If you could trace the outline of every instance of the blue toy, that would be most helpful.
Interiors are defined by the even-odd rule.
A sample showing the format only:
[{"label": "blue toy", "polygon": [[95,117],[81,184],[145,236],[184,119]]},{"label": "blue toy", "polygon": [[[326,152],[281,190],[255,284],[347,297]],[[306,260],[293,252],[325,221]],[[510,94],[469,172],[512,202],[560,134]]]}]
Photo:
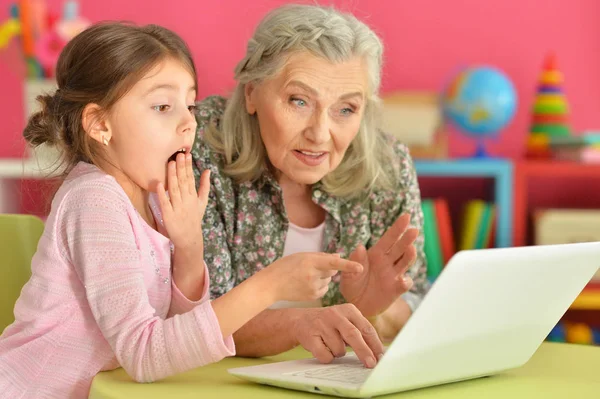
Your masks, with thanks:
[{"label": "blue toy", "polygon": [[594,344],[599,345],[600,345],[600,328],[593,328],[592,331],[593,338]]},{"label": "blue toy", "polygon": [[546,339],[547,341],[554,342],[565,342],[566,340],[566,332],[563,323],[558,323],[551,331],[548,335]]},{"label": "blue toy", "polygon": [[447,119],[462,132],[475,137],[479,141],[475,157],[488,157],[483,142],[485,138],[497,136],[501,130],[513,119],[517,106],[517,97],[515,89],[509,78],[499,70],[492,67],[483,66],[467,68],[461,71],[452,79],[450,84],[445,88],[442,94],[442,108]]}]

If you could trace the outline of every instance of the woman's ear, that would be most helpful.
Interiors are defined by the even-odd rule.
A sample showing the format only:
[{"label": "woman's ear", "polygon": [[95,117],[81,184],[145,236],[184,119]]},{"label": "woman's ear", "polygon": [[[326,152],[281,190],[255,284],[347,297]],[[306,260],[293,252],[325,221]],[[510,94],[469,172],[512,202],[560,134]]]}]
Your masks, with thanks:
[{"label": "woman's ear", "polygon": [[248,113],[248,114],[252,115],[256,113],[255,94],[255,87],[256,89],[255,83],[251,82],[250,82],[245,85],[244,89],[245,93],[245,99],[246,109]]},{"label": "woman's ear", "polygon": [[93,139],[103,145],[108,146],[109,143],[112,137],[112,133],[105,118],[102,115],[101,109],[99,105],[91,103],[91,104],[86,105],[82,114],[82,125],[85,132]]}]

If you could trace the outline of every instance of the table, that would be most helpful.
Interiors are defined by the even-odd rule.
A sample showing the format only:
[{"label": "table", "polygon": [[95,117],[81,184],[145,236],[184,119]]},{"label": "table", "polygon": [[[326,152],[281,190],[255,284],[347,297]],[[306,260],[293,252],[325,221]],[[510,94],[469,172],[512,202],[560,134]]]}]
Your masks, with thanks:
[{"label": "table", "polygon": [[[583,399],[600,397],[600,347],[553,343],[546,342],[542,344],[530,361],[523,367],[490,377],[383,396],[380,398],[425,399],[470,399],[522,398],[567,399],[572,398]],[[227,369],[237,367],[256,365],[274,361],[288,360],[309,357],[309,353],[299,348],[277,356],[259,359],[228,358],[218,363],[203,367],[150,384],[137,384],[121,369],[98,374],[93,381],[89,399],[143,399],[166,398],[178,399],[191,398],[216,398],[220,399],[235,398],[265,398],[307,398],[320,399],[321,395],[266,386],[244,381],[228,374]]]},{"label": "table", "polygon": [[431,177],[485,177],[494,179],[494,200],[497,210],[496,239],[496,247],[509,247],[513,246],[513,164],[510,160],[498,158],[467,158],[463,159],[443,160],[433,160],[429,161],[421,160],[414,161],[418,177],[428,176]]}]

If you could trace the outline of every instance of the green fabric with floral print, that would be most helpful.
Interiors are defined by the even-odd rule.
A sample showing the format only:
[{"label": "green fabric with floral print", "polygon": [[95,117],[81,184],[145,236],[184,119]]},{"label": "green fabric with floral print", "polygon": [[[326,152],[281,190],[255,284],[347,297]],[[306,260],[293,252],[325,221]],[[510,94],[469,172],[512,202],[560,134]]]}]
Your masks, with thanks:
[{"label": "green fabric with floral print", "polygon": [[[213,298],[222,295],[247,278],[282,257],[288,224],[281,188],[270,173],[266,173],[257,181],[238,184],[223,172],[224,158],[221,154],[215,153],[202,138],[203,132],[210,123],[218,128],[226,103],[226,98],[211,96],[197,103],[196,119],[198,123],[197,136],[192,151],[194,170],[197,183],[202,170],[211,170],[211,185],[209,201],[203,221],[205,261],[208,266],[211,280],[211,294]],[[423,215],[421,207],[420,192],[413,163],[406,146],[390,136],[389,140],[397,157],[392,161],[397,179],[397,190],[377,190],[370,194],[367,201],[358,199],[342,199],[331,196],[323,190],[320,183],[313,184],[312,200],[326,211],[323,252],[338,253],[345,258],[361,243],[370,249],[402,213],[411,213],[411,224],[421,232],[415,243],[417,251],[417,260],[408,272],[415,282],[410,295],[419,302],[428,289],[425,258],[423,248]],[[332,279],[329,290],[323,300],[323,306],[343,303],[344,299],[339,291],[339,274]]]}]

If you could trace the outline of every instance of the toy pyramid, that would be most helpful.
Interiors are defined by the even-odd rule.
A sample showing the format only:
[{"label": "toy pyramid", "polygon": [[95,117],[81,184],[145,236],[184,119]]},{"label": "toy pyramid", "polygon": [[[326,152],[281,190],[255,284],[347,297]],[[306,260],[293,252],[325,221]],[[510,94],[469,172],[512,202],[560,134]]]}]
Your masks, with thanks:
[{"label": "toy pyramid", "polygon": [[550,145],[553,138],[562,138],[571,136],[571,130],[568,123],[568,106],[561,86],[563,82],[563,77],[556,64],[556,58],[554,54],[549,54],[546,58],[539,79],[532,114],[532,118],[527,146],[527,157],[536,158],[547,158],[551,156]]}]

